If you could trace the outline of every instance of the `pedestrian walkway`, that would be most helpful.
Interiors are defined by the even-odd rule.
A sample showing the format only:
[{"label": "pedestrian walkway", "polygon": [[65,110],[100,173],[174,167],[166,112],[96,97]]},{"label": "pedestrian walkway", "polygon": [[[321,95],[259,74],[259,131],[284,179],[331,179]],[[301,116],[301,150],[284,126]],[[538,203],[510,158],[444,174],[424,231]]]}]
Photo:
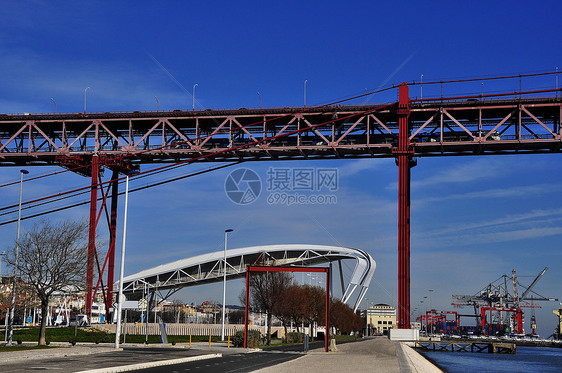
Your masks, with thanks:
[{"label": "pedestrian walkway", "polygon": [[289,373],[302,371],[315,372],[369,372],[402,373],[412,372],[423,373],[437,373],[442,371],[414,350],[403,343],[391,341],[385,337],[373,337],[357,342],[342,344],[337,346],[338,351],[327,353],[322,349],[313,350],[299,358],[288,362],[259,370],[255,373]]}]

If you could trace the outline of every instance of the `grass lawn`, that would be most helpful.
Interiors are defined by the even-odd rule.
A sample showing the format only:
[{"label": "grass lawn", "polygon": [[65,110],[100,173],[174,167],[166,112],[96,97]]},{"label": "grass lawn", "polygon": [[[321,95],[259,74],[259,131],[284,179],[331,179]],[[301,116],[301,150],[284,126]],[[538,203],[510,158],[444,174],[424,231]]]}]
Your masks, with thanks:
[{"label": "grass lawn", "polygon": [[26,345],[28,346],[18,345],[15,345],[11,346],[0,346],[0,353],[5,352],[28,350],[47,349],[54,348],[58,348],[55,346],[32,346]]},{"label": "grass lawn", "polygon": [[[79,342],[102,343],[113,343],[115,340],[115,334],[111,333],[107,333],[90,327],[80,327],[76,329],[73,327],[50,327],[46,329],[46,340],[49,342],[67,342],[74,341]],[[37,342],[39,334],[39,327],[28,327],[15,329],[13,338],[14,344],[19,340],[26,342]],[[190,343],[190,337],[188,336],[168,336],[168,343]],[[145,335],[126,335],[126,343],[145,343]],[[336,342],[343,342],[357,340],[357,336],[351,336],[335,335]],[[191,336],[191,342],[209,342],[209,336]],[[151,345],[160,343],[161,339],[159,335],[148,335],[148,341]],[[6,347],[9,351],[14,351],[15,348],[27,349],[28,347],[14,345],[16,346]],[[220,342],[220,336],[211,336],[211,343]],[[272,340],[272,344],[282,344],[280,340]],[[121,336],[121,343],[123,343],[123,336]],[[44,346],[41,348],[48,348],[48,346]]]},{"label": "grass lawn", "polygon": [[[80,327],[75,330],[75,327],[50,327],[46,329],[46,340],[50,342],[70,342],[68,341],[99,343],[113,343],[115,340],[115,333],[108,333],[89,327]],[[14,329],[13,341],[37,342],[39,335],[39,327],[22,328]],[[126,343],[145,343],[146,335],[126,335]],[[168,336],[168,342],[185,343],[189,343],[190,336]],[[209,336],[192,336],[190,342],[209,342]],[[159,335],[148,335],[148,342],[151,344],[160,343],[161,339]],[[220,336],[211,336],[212,343],[220,342]],[[120,341],[123,342],[123,334]]]}]

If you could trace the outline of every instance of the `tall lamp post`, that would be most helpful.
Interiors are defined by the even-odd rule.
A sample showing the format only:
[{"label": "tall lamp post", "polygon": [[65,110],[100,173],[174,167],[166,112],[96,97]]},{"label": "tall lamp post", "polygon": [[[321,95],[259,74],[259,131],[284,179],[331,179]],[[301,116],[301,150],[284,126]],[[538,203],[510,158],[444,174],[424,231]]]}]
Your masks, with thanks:
[{"label": "tall lamp post", "polygon": [[2,278],[2,272],[1,268],[2,262],[2,258],[1,258],[2,256],[6,256],[8,254],[5,252],[1,252],[0,254],[0,281]]},{"label": "tall lamp post", "polygon": [[158,96],[154,96],[155,99],[157,104],[157,113],[159,110],[159,101],[157,97]]},{"label": "tall lamp post", "polygon": [[227,262],[226,258],[227,248],[227,241],[228,233],[233,232],[233,229],[226,229],[225,232],[224,254],[223,285],[223,290],[222,313],[222,322],[221,337],[221,341],[224,341],[225,335],[225,318],[226,286],[226,272]]},{"label": "tall lamp post", "polygon": [[[433,289],[429,289],[430,306],[430,311],[433,311],[432,304],[432,294],[434,290]],[[434,326],[432,322],[431,327],[431,332],[433,335],[434,330]]]},{"label": "tall lamp post", "polygon": [[420,81],[420,99],[423,99],[423,74],[421,74]]},{"label": "tall lamp post", "polygon": [[125,248],[126,236],[127,222],[128,200],[129,176],[134,175],[140,172],[136,170],[127,173],[126,178],[125,200],[124,211],[124,218],[123,233],[122,246],[120,268],[119,292],[118,301],[117,323],[116,328],[115,345],[115,349],[119,349],[120,336],[121,322],[121,318],[123,299],[123,284],[124,270]]},{"label": "tall lamp post", "polygon": [[304,106],[306,109],[306,92],[307,80],[305,80],[304,83]]},{"label": "tall lamp post", "polygon": [[[5,337],[4,342],[8,341],[7,340],[7,331],[8,315],[8,311],[6,311],[5,320]],[[6,256],[8,254],[5,252],[4,252],[0,253],[0,278],[1,280],[2,278],[1,274],[2,274],[1,268],[2,258],[1,258],[2,256]]]},{"label": "tall lamp post", "polygon": [[195,89],[197,85],[198,87],[198,84],[197,83],[193,85],[192,103],[192,112],[194,112],[195,100]]},{"label": "tall lamp post", "polygon": [[91,89],[89,88],[91,87],[86,87],[84,90],[84,116],[86,113],[86,94],[87,90]]},{"label": "tall lamp post", "polygon": [[55,98],[50,98],[50,100],[54,103],[55,111],[55,115],[57,112],[57,105],[55,100],[53,99]]},{"label": "tall lamp post", "polygon": [[12,346],[14,318],[16,297],[17,270],[18,266],[19,252],[19,239],[20,233],[21,211],[22,198],[23,182],[23,175],[30,172],[22,168],[20,171],[20,186],[19,203],[18,214],[17,231],[15,252],[14,269],[13,279],[12,294],[10,312],[9,322],[8,327],[7,344]]}]

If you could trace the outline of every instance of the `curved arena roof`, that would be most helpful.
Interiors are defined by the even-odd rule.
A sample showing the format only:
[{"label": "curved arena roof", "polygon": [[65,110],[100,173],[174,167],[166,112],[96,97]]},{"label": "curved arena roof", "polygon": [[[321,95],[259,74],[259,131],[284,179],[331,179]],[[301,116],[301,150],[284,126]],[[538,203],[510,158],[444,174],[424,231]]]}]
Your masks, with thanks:
[{"label": "curved arena roof", "polygon": [[[227,279],[241,278],[245,276],[247,265],[284,266],[306,267],[348,259],[354,259],[356,264],[350,280],[346,287],[342,300],[348,304],[358,286],[360,290],[352,308],[357,309],[367,290],[374,273],[376,266],[374,259],[363,250],[350,248],[331,246],[299,244],[256,246],[227,250],[226,265]],[[183,259],[144,270],[124,278],[124,293],[129,300],[144,298],[149,293],[158,292],[162,298],[166,299],[181,288],[207,283],[223,281],[224,250]],[[341,280],[343,288],[343,276]]]}]

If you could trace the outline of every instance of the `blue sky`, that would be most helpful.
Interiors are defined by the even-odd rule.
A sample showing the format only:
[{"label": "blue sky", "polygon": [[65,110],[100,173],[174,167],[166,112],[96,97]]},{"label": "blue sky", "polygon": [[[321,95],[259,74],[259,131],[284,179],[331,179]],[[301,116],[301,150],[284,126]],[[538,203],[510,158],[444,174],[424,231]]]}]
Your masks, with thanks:
[{"label": "blue sky", "polygon": [[[59,112],[83,111],[84,89],[89,86],[87,105],[88,111],[156,110],[156,95],[162,109],[192,108],[192,87],[196,83],[196,108],[259,107],[259,91],[263,106],[287,106],[303,104],[303,84],[307,79],[307,105],[322,104],[402,81],[444,79],[454,77],[475,77],[550,70],[562,66],[559,25],[560,2],[490,4],[486,2],[403,2],[398,5],[363,1],[257,2],[145,2],[125,3],[98,1],[79,3],[29,1],[3,4],[0,14],[0,72],[0,112],[54,112],[53,97]],[[451,293],[471,294],[515,267],[522,283],[529,283],[546,265],[550,268],[535,290],[544,295],[562,298],[561,237],[562,202],[560,196],[562,181],[559,155],[422,158],[412,172],[412,309],[433,289],[432,306],[450,310]],[[243,164],[258,173],[264,183],[268,167],[326,167],[340,170],[336,205],[272,206],[263,197],[247,207],[231,203],[224,192],[224,181],[234,167],[130,195],[126,274],[162,263],[222,248],[223,229],[235,228],[230,240],[231,247],[276,243],[303,243],[334,244],[365,249],[378,261],[375,278],[367,296],[370,302],[397,303],[397,168],[392,160],[357,160]],[[25,184],[26,199],[89,184],[88,178],[67,174]],[[518,89],[517,80],[492,83],[445,87],[444,94]],[[187,301],[220,300],[220,286],[182,291],[179,295]],[[549,336],[555,326],[554,302],[537,311],[540,334]],[[18,188],[14,186],[0,189],[3,205],[17,203]],[[523,81],[523,87],[554,86],[554,77]],[[18,169],[2,168],[0,182],[18,180]],[[205,168],[194,164],[152,179],[165,178]],[[87,207],[52,215],[56,218],[87,216]],[[15,225],[0,227],[5,246],[15,237]],[[396,100],[396,91],[368,98],[370,103]],[[229,303],[236,303],[241,284],[229,287]],[[31,174],[47,173],[55,169],[34,167]],[[424,95],[439,94],[438,88],[424,87]],[[410,96],[419,96],[419,87],[412,87]],[[131,188],[146,182],[132,180]],[[24,230],[34,222],[25,221]]]}]

